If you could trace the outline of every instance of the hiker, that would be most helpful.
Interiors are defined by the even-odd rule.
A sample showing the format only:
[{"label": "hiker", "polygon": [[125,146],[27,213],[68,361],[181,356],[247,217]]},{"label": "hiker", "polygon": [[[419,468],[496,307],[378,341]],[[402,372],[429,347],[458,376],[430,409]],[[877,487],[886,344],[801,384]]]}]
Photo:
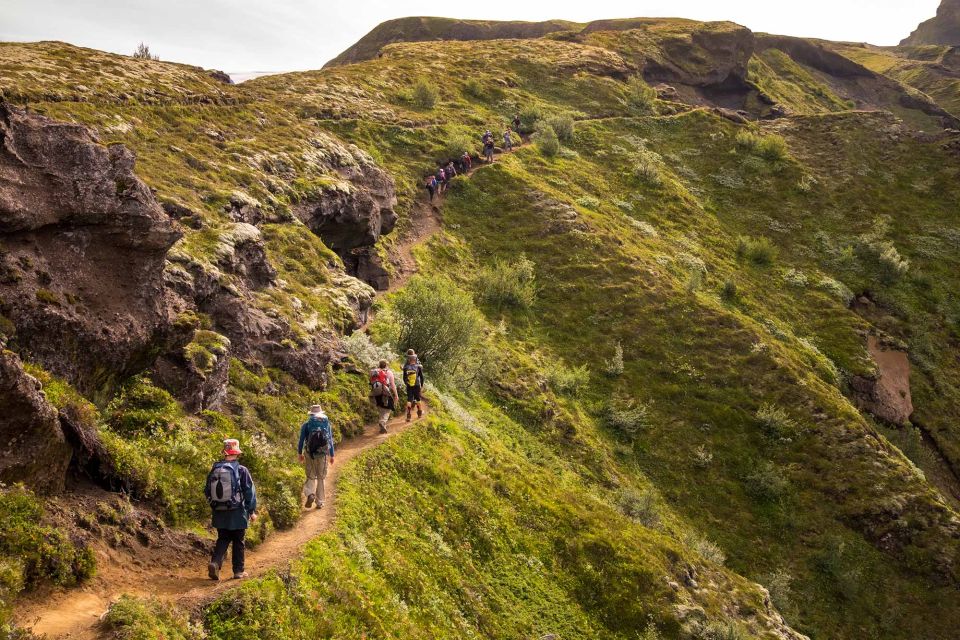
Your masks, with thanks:
[{"label": "hiker", "polygon": [[248,576],[245,570],[245,533],[249,523],[256,520],[257,499],[255,486],[247,468],[239,464],[238,459],[242,452],[237,439],[225,439],[223,450],[223,460],[214,464],[208,475],[204,492],[212,511],[212,526],[217,529],[218,535],[208,568],[208,575],[213,580],[219,580],[219,573],[228,549],[232,543],[232,566],[234,579],[242,579]]},{"label": "hiker", "polygon": [[422,417],[421,398],[424,383],[423,368],[419,362],[419,358],[413,349],[409,349],[406,354],[406,361],[403,366],[402,371],[402,378],[406,388],[406,421],[410,423],[412,410],[416,406],[418,420]]},{"label": "hiker", "polygon": [[511,131],[508,127],[503,133],[504,145],[504,150],[507,152],[511,152],[513,147]]},{"label": "hiker", "polygon": [[453,161],[449,161],[446,167],[446,174],[448,182],[458,175],[458,173],[454,165]]},{"label": "hiker", "polygon": [[485,158],[487,163],[493,163],[494,159],[494,152],[495,148],[494,143],[492,136],[490,136],[484,144],[484,150]]},{"label": "hiker", "polygon": [[437,170],[435,177],[438,183],[437,190],[438,193],[443,193],[445,189],[446,179],[445,172],[442,167]]},{"label": "hiker", "polygon": [[462,157],[462,161],[465,168],[464,173],[469,172],[472,168],[472,158],[469,152],[465,151]]},{"label": "hiker", "polygon": [[377,368],[372,370],[370,376],[371,396],[379,411],[379,421],[380,433],[387,433],[387,424],[399,398],[393,373],[389,368],[387,360],[380,360]]},{"label": "hiker", "polygon": [[310,407],[308,420],[301,425],[298,447],[299,461],[305,464],[306,478],[302,492],[306,497],[305,508],[309,509],[315,505],[318,510],[324,506],[325,487],[323,482],[327,474],[328,466],[334,464],[335,450],[332,429],[328,418],[320,405],[315,404]]},{"label": "hiker", "polygon": [[427,178],[425,185],[426,189],[428,190],[430,202],[433,202],[436,192],[438,184],[435,176],[431,175],[431,176]]},{"label": "hiker", "polygon": [[493,135],[491,131],[490,130],[486,130],[482,137],[482,142],[485,146],[488,141],[493,139]]},{"label": "hiker", "polygon": [[521,135],[520,129],[521,125],[521,119],[519,114],[516,114],[512,122],[513,127],[513,131],[520,135]]}]

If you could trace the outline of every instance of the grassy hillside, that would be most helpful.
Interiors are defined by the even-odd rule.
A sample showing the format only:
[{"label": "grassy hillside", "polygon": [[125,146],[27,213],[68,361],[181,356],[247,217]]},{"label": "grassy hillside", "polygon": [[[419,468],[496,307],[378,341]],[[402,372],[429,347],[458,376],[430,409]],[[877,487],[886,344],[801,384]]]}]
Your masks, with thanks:
[{"label": "grassy hillside", "polygon": [[[272,218],[262,225],[266,252],[284,284],[262,291],[256,303],[312,331],[340,332],[350,324],[336,257],[288,211],[309,190],[347,188],[326,158],[389,170],[397,182],[401,217],[410,217],[422,175],[463,148],[476,151],[482,129],[500,130],[518,112],[537,141],[454,183],[443,207],[443,232],[417,251],[427,290],[460,292],[482,317],[475,345],[463,345],[473,384],[448,376],[431,395],[431,421],[360,460],[342,481],[337,528],[314,542],[292,572],[244,584],[201,614],[208,637],[328,637],[791,638],[789,626],[813,638],[941,638],[959,625],[960,521],[935,473],[960,465],[958,338],[959,160],[949,148],[884,112],[852,111],[838,84],[777,48],[722,61],[706,37],[737,47],[742,27],[659,21],[604,25],[572,38],[392,44],[376,59],[322,71],[267,77],[229,88],[187,67],[139,62],[54,44],[4,45],[19,61],[3,92],[41,112],[95,126],[104,142],[124,142],[138,153],[138,172],[163,198],[189,206],[203,222],[176,247],[172,260],[208,260],[229,228],[224,206],[236,190],[259,201]],[[300,476],[288,444],[299,412],[317,394],[282,373],[239,361],[231,369],[230,400],[222,411],[190,417],[142,378],[111,403],[87,411],[123,461],[155,417],[163,424],[161,470],[148,497],[185,524],[202,517],[190,481],[209,461],[205,452],[227,431],[266,439],[256,472],[272,488],[274,505],[289,503]],[[791,107],[790,117],[744,125],[678,98],[659,101],[637,76],[640,61],[693,76],[748,79],[754,90]],[[877,374],[865,345],[868,334],[899,345],[911,355],[914,424],[894,429],[857,410],[851,381]],[[363,380],[344,372],[323,396],[341,428],[363,421]],[[160,605],[127,601],[113,611],[110,625],[129,631],[157,614],[173,638],[197,632]],[[417,281],[384,300],[371,334],[380,341],[396,336],[396,315]],[[548,144],[547,121],[560,138],[559,149]],[[503,294],[525,282],[524,296]]]}]

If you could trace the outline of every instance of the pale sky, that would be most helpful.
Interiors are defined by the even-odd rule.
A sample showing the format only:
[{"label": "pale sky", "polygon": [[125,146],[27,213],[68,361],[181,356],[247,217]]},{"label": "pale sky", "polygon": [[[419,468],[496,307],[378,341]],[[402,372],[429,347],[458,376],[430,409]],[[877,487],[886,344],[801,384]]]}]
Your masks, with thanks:
[{"label": "pale sky", "polygon": [[0,0],[0,41],[62,40],[79,45],[126,54],[131,53],[141,40],[163,59],[233,72],[317,69],[385,19],[415,15],[440,15],[457,18],[519,20],[567,19],[580,22],[608,18],[671,16],[707,20],[731,20],[757,31],[847,41],[864,41],[881,45],[896,44],[922,21],[935,15],[939,0],[805,0],[801,2],[779,2],[771,0],[606,0],[570,3],[536,0],[492,0],[464,3],[429,0],[127,0]]}]

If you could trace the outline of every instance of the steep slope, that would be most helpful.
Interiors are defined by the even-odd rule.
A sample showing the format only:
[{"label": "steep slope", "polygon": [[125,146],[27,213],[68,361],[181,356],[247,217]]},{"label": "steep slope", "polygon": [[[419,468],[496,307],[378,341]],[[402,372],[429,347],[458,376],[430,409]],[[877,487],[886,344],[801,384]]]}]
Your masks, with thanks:
[{"label": "steep slope", "polygon": [[324,68],[339,66],[376,58],[384,46],[392,43],[451,40],[472,41],[504,39],[538,38],[547,34],[583,27],[576,23],[559,20],[536,22],[467,20],[436,17],[409,17],[387,21],[380,24],[350,47],[325,64]]},{"label": "steep slope", "polygon": [[942,0],[935,17],[920,24],[915,31],[902,41],[900,45],[941,45],[960,46],[960,0]]},{"label": "steep slope", "polygon": [[[357,462],[341,482],[340,520],[290,571],[244,584],[195,614],[193,632],[182,613],[158,603],[125,601],[107,619],[118,635],[139,625],[188,638],[201,626],[209,638],[393,637],[776,638],[949,637],[959,623],[960,527],[950,480],[960,462],[957,275],[959,141],[939,128],[940,112],[893,81],[817,42],[757,35],[730,23],[636,20],[604,22],[553,37],[479,42],[395,43],[373,59],[321,71],[260,78],[236,87],[211,84],[198,72],[53,44],[5,45],[20,61],[2,88],[33,111],[90,128],[86,139],[123,143],[137,154],[136,172],[180,225],[183,236],[166,255],[165,281],[182,302],[187,343],[89,402],[81,379],[27,362],[62,424],[78,418],[98,439],[99,479],[125,484],[173,525],[191,526],[204,516],[195,485],[225,434],[243,438],[270,517],[251,534],[254,541],[296,521],[299,471],[289,445],[304,407],[320,398],[344,437],[364,423],[364,379],[354,374],[396,344],[411,300],[441,301],[414,322],[433,328],[461,312],[476,331],[454,353],[458,366],[431,391],[432,418]],[[453,183],[441,204],[441,233],[414,251],[421,274],[382,300],[369,334],[345,338],[374,293],[343,272],[358,253],[390,272],[389,251],[426,205],[421,180],[441,162],[476,149],[479,130],[501,130],[516,112],[536,141]],[[217,406],[195,405],[162,370],[172,362],[216,385]],[[15,320],[0,325],[24,358]],[[446,82],[431,84],[422,69],[448,70]]]}]

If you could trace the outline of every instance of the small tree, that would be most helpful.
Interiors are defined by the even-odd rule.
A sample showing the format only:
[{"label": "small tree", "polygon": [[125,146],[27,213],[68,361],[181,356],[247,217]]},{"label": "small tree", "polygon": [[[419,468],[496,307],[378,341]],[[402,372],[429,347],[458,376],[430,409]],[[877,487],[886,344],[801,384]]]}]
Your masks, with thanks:
[{"label": "small tree", "polygon": [[435,106],[438,99],[439,93],[436,87],[426,79],[422,78],[414,85],[412,92],[412,101],[418,107],[424,109],[431,109]]},{"label": "small tree", "polygon": [[573,118],[570,114],[560,114],[549,118],[548,122],[562,142],[568,143],[573,140],[575,126],[575,122]]},{"label": "small tree", "polygon": [[560,141],[555,131],[551,125],[542,121],[537,123],[536,130],[534,136],[537,146],[543,155],[549,157],[556,156],[560,150]]},{"label": "small tree", "polygon": [[392,342],[402,351],[413,347],[425,364],[439,376],[456,371],[458,364],[480,340],[483,320],[471,297],[445,277],[414,277],[392,300],[388,310],[390,327],[388,331],[394,334]]},{"label": "small tree", "polygon": [[627,83],[627,90],[626,101],[627,105],[634,113],[641,114],[650,113],[653,109],[657,94],[655,90],[644,82],[642,78],[638,76],[632,76]]},{"label": "small tree", "polygon": [[153,55],[150,50],[149,46],[142,42],[141,41],[133,53],[133,57],[138,59],[153,60],[159,60],[159,56]]},{"label": "small tree", "polygon": [[534,263],[522,255],[516,262],[508,262],[498,258],[492,266],[484,267],[479,273],[476,284],[479,299],[499,309],[506,307],[522,309],[527,309],[532,306],[536,298],[537,292]]}]

